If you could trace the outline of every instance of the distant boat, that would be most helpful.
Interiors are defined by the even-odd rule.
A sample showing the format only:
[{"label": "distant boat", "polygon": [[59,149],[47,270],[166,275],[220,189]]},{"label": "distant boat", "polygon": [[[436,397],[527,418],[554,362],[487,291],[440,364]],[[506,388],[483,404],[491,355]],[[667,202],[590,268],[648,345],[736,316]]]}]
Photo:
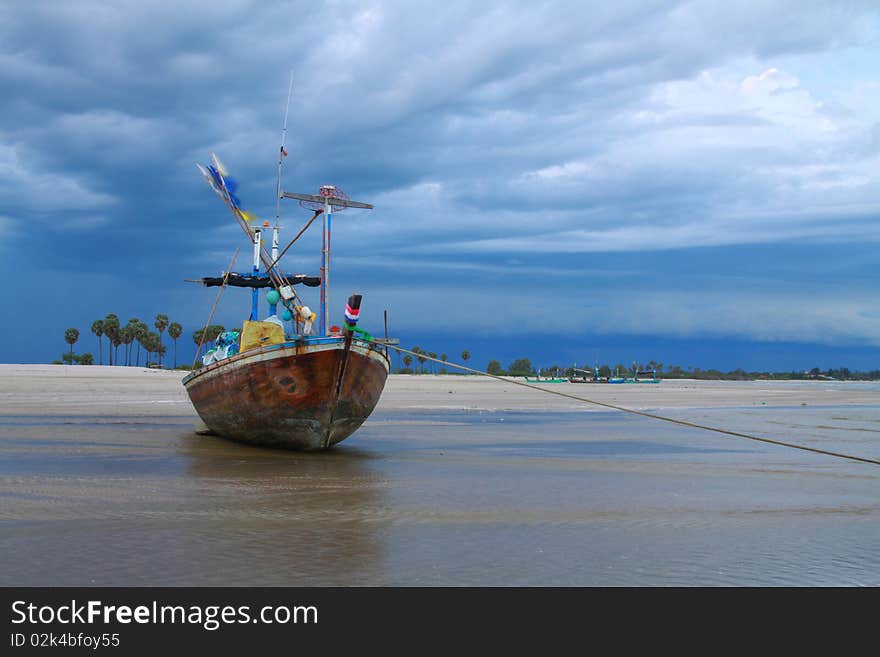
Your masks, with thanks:
[{"label": "distant boat", "polygon": [[618,372],[616,376],[600,377],[598,367],[594,367],[593,371],[577,368],[576,365],[573,369],[574,374],[580,372],[580,376],[575,375],[566,379],[572,383],[608,383],[613,384],[636,383],[660,383],[660,379],[656,377],[656,372],[653,370],[639,370],[633,378],[620,377]]},{"label": "distant boat", "polygon": [[[204,366],[188,374],[182,381],[198,415],[212,432],[229,439],[255,445],[310,451],[323,450],[342,441],[358,429],[376,407],[391,367],[385,344],[397,344],[391,340],[376,340],[357,327],[362,297],[358,294],[351,295],[341,317],[343,328],[329,325],[327,314],[331,221],[333,211],[350,207],[371,209],[371,205],[353,201],[333,186],[322,186],[317,196],[281,192],[278,197],[297,199],[315,212],[306,227],[320,215],[324,214],[321,277],[286,275],[278,266],[278,221],[274,229],[271,255],[262,245],[261,228],[253,226],[234,194],[235,185],[215,156],[211,166],[200,169],[216,193],[224,201],[253,243],[253,272],[242,274],[227,273],[222,279],[206,278],[199,281],[206,285],[232,285],[253,289],[251,311],[240,332],[234,331],[221,335],[212,351],[203,358]],[[317,335],[312,335],[312,323],[318,316],[302,303],[293,286],[299,284],[320,286],[320,322]],[[257,318],[259,289],[268,288],[269,316],[261,321]]]},{"label": "distant boat", "polygon": [[557,372],[557,377],[541,377],[540,369],[535,377],[530,377],[528,376],[524,377],[525,381],[531,383],[551,384],[562,383],[566,383],[569,381],[567,378],[559,377]]},{"label": "distant boat", "polygon": [[656,375],[656,371],[652,370],[641,370],[636,372],[635,376],[623,380],[622,383],[643,384],[658,384],[662,381]]},{"label": "distant boat", "polygon": [[[586,370],[577,368],[576,365],[572,368],[573,376],[569,377],[568,381],[572,383],[606,383],[607,379],[600,377],[598,372],[598,368],[594,368],[593,370]],[[580,372],[580,376],[575,375]]]},{"label": "distant boat", "polygon": [[619,375],[619,370],[615,370],[615,376],[609,376],[606,383],[613,384],[621,384],[626,383],[626,378]]}]

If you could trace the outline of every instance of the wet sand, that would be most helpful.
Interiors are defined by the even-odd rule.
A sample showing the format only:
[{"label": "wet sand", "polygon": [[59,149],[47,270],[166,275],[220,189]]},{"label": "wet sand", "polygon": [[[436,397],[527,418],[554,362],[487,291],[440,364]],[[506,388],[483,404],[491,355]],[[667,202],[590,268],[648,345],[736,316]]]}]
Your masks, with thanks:
[{"label": "wet sand", "polygon": [[[606,410],[492,380],[452,376],[392,376],[378,408],[361,429],[334,450],[320,454],[301,454],[253,448],[193,433],[194,412],[180,383],[182,373],[126,368],[0,364],[0,585],[338,585],[764,586],[787,585],[880,586],[880,467],[752,442]],[[825,382],[664,382],[659,385],[547,385],[551,388],[635,408],[663,409],[667,415],[821,448],[880,459],[880,385]]]}]

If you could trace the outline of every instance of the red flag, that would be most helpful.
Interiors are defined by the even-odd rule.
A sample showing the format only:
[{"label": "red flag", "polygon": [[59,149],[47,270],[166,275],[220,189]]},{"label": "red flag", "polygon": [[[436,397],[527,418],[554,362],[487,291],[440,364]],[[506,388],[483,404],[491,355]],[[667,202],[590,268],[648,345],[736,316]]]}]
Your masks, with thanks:
[{"label": "red flag", "polygon": [[284,157],[288,156],[288,153],[282,145],[281,149],[281,153]]}]

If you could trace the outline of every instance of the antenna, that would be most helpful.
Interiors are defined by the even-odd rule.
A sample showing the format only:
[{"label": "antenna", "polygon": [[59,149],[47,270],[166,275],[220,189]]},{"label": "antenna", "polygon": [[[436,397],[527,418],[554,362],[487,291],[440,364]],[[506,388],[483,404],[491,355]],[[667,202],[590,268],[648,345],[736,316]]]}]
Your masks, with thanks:
[{"label": "antenna", "polygon": [[[275,228],[276,236],[280,221],[280,202],[282,193],[281,188],[282,165],[283,159],[287,154],[285,147],[290,101],[292,93],[293,77],[293,70],[291,69],[290,73],[288,94],[281,136],[281,141],[278,155],[277,174],[276,203],[276,217]],[[273,259],[277,258],[277,253],[273,253]],[[274,244],[275,248],[277,248],[277,244]]]},{"label": "antenna", "polygon": [[[276,202],[276,213],[275,224],[272,232],[271,255],[273,263],[277,263],[279,256],[280,203],[281,199],[281,183],[283,158],[287,156],[287,152],[285,146],[290,101],[292,93],[293,77],[293,70],[291,69],[290,73],[289,84],[286,107],[285,111],[278,156],[277,173]],[[270,302],[270,314],[275,315],[277,308],[276,304]],[[256,301],[257,295],[255,290],[255,297],[254,306],[256,309]],[[254,320],[258,318],[253,317]]]}]

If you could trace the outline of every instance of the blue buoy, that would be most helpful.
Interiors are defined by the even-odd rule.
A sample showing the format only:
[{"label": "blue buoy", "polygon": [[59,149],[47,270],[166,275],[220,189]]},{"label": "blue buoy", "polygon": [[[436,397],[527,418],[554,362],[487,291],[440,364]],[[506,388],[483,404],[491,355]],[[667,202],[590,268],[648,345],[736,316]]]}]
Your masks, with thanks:
[{"label": "blue buoy", "polygon": [[267,300],[270,305],[274,305],[278,303],[280,296],[277,290],[273,289],[267,293]]}]

